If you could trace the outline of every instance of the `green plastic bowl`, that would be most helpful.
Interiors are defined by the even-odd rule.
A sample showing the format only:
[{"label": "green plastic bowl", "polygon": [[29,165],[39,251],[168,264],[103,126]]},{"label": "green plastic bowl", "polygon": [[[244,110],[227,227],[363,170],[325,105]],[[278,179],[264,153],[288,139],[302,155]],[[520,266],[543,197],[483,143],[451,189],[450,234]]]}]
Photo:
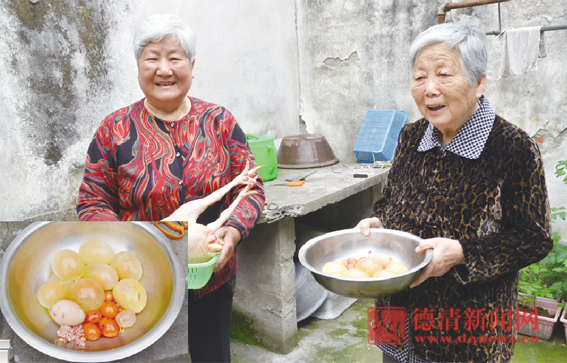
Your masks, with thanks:
[{"label": "green plastic bowl", "polygon": [[211,277],[216,262],[220,256],[220,252],[212,258],[212,259],[208,261],[203,263],[193,264],[188,264],[188,289],[199,289],[205,286]]}]

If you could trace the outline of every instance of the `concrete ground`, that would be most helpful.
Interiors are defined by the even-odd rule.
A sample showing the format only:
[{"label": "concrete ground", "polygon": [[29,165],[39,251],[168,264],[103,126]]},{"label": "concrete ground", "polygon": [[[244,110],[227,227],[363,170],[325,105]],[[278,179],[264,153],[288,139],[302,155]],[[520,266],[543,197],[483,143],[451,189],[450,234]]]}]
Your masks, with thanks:
[{"label": "concrete ground", "polygon": [[[367,340],[366,322],[367,310],[373,303],[372,299],[359,300],[335,320],[321,320],[313,318],[308,318],[298,324],[299,334],[299,342],[297,347],[287,354],[279,354],[271,352],[246,339],[246,337],[233,334],[237,339],[232,339],[231,350],[232,363],[273,362],[277,363],[316,362],[382,362],[381,354],[378,348],[368,345]],[[567,362],[567,352],[566,339],[563,324],[558,323],[555,327],[552,338],[548,341],[541,340],[537,343],[529,343],[517,344],[511,363],[536,363],[551,362],[563,363]]]}]

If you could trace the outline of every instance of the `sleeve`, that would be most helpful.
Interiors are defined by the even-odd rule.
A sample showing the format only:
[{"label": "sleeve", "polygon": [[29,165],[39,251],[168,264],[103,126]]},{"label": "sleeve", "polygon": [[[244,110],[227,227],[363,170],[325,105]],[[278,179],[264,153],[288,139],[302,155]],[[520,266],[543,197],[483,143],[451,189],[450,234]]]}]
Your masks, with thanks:
[{"label": "sleeve", "polygon": [[105,119],[99,127],[92,140],[88,149],[85,165],[85,170],[82,182],[79,189],[79,194],[77,206],[77,212],[79,220],[84,221],[118,221],[119,207],[117,174],[116,167],[112,153],[112,139],[109,119]]},{"label": "sleeve", "polygon": [[551,251],[553,244],[551,233],[550,210],[544,172],[541,157],[537,146],[531,138],[526,137],[521,147],[515,150],[509,174],[506,178],[502,190],[502,205],[503,220],[500,232],[480,238],[460,240],[465,258],[465,264],[456,266],[454,270],[460,283],[464,284],[472,282],[485,282],[505,274],[516,272],[525,267],[542,259]]},{"label": "sleeve", "polygon": [[[251,190],[257,193],[252,195],[241,201],[234,211],[225,225],[233,227],[239,230],[242,239],[244,239],[255,225],[263,212],[265,199],[263,184],[259,177],[258,182]],[[247,161],[250,161],[250,168],[256,167],[256,163],[253,155],[249,147],[244,132],[235,121],[229,142],[230,164],[231,180],[237,176],[244,170]],[[230,201],[231,203],[246,186],[240,185],[231,190],[230,195]]]}]

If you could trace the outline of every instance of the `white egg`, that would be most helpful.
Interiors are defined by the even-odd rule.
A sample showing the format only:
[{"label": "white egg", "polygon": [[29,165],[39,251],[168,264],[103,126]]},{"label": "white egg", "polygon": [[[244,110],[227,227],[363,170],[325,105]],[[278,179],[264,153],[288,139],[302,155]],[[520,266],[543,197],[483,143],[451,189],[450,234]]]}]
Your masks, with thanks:
[{"label": "white egg", "polygon": [[68,300],[60,300],[54,304],[50,312],[51,317],[53,318],[58,325],[66,325],[73,326],[81,324],[85,319],[86,315],[83,309],[76,303],[72,301]]},{"label": "white egg", "polygon": [[131,310],[123,310],[117,314],[115,318],[116,323],[122,328],[128,328],[134,325],[136,320],[136,314]]}]

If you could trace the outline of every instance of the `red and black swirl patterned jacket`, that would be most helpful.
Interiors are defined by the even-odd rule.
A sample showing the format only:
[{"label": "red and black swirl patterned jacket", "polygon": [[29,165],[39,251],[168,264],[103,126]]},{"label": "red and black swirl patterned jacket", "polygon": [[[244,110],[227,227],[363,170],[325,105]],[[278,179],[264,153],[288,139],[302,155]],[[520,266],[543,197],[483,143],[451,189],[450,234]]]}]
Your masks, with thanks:
[{"label": "red and black swirl patterned jacket", "polygon": [[[168,216],[183,203],[204,197],[227,184],[242,171],[249,160],[254,167],[255,160],[247,144],[245,135],[230,112],[221,106],[205,102],[190,96],[191,109],[183,119],[173,122],[163,121],[149,114],[145,108],[143,99],[108,116],[101,123],[88,149],[83,181],[80,187],[77,209],[79,219],[85,221],[158,221]],[[237,228],[245,239],[262,213],[265,199],[262,182],[253,188],[257,193],[241,202],[225,225]],[[234,258],[202,289],[195,291],[195,296],[201,296],[232,280],[236,272],[236,262]],[[244,186],[237,186],[219,202],[209,207],[198,219],[198,223],[206,224],[215,220],[237,195]]]}]

